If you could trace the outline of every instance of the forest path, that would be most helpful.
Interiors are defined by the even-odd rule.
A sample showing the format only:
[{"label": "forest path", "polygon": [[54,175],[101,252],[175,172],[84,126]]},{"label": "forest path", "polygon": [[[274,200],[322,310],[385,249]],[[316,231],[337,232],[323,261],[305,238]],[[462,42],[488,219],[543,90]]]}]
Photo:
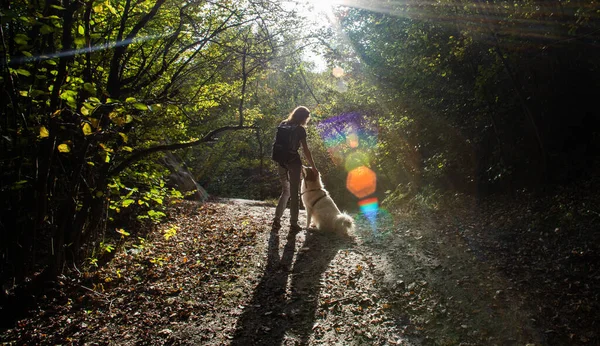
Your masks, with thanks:
[{"label": "forest path", "polygon": [[[276,233],[268,227],[275,209],[256,201],[232,199],[221,201],[242,215],[253,215],[263,221],[252,256],[256,265],[248,274],[249,282],[240,301],[230,305],[232,313],[223,312],[220,316],[229,320],[223,334],[217,332],[210,338],[196,339],[207,331],[187,334],[196,343],[220,345],[229,343],[233,345],[412,345],[423,344],[472,345],[541,344],[543,336],[533,327],[525,305],[527,299],[519,295],[501,273],[481,259],[474,247],[437,229],[434,223],[426,220],[418,227],[383,221],[375,231],[367,222],[359,222],[353,235],[341,236],[324,231],[303,230],[297,233],[289,232],[287,211],[281,223],[285,226]],[[216,321],[209,317],[201,325],[222,324],[223,320]],[[300,212],[300,225],[305,224],[305,212]],[[238,319],[229,318],[240,314]]]},{"label": "forest path", "polygon": [[[223,199],[208,203],[182,202],[173,207],[170,220],[161,224],[155,235],[125,245],[110,263],[95,272],[85,273],[80,278],[64,277],[59,283],[60,289],[52,291],[33,316],[20,320],[15,328],[5,331],[0,341],[24,344],[55,344],[59,343],[132,345],[136,344],[225,345],[472,345],[543,344],[543,333],[530,326],[532,319],[525,307],[527,298],[514,291],[506,279],[462,238],[455,238],[424,222],[420,227],[395,223],[381,224],[377,230],[359,222],[356,231],[348,236],[340,236],[324,231],[303,230],[296,233],[289,233],[287,211],[282,222],[283,228],[276,233],[271,230],[270,221],[274,213],[274,207],[258,201]],[[305,220],[305,213],[301,212],[301,225]]]}]

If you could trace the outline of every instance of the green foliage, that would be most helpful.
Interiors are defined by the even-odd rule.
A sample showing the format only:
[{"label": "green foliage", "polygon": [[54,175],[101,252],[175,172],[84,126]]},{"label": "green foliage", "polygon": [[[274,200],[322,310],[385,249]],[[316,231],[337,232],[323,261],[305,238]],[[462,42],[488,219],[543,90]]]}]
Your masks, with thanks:
[{"label": "green foliage", "polygon": [[[242,80],[249,86],[266,67],[274,55],[272,42],[278,40],[265,25],[281,25],[292,31],[293,18],[280,15],[282,9],[268,2],[249,5],[245,2],[226,2],[217,6],[210,2],[148,1],[68,2],[61,6],[48,2],[34,3],[23,0],[11,2],[10,9],[2,8],[2,90],[3,97],[1,134],[3,171],[1,184],[12,188],[2,190],[2,236],[8,246],[2,249],[2,258],[34,258],[33,254],[52,245],[39,243],[53,241],[54,254],[43,263],[36,263],[56,274],[66,259],[65,244],[70,244],[71,257],[77,261],[87,257],[110,224],[118,222],[125,214],[157,222],[165,215],[164,208],[169,198],[181,198],[183,194],[166,186],[167,171],[156,164],[157,155],[136,155],[158,145],[193,141],[222,126],[260,122],[264,113],[259,107],[242,105],[245,111],[239,112],[240,99],[253,97],[252,89],[242,90]],[[27,275],[35,264],[27,262],[15,266],[3,262],[0,271],[2,281],[16,275]]]}]

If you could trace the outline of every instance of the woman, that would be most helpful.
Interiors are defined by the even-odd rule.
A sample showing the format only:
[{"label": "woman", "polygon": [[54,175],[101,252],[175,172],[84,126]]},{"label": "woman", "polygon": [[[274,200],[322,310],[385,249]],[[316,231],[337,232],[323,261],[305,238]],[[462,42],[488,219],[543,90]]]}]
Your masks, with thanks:
[{"label": "woman", "polygon": [[290,231],[300,231],[301,227],[298,225],[299,203],[299,192],[302,162],[298,150],[301,144],[304,155],[316,175],[318,173],[306,141],[306,132],[305,127],[308,122],[310,117],[310,110],[302,105],[293,110],[285,120],[280,123],[279,127],[286,127],[290,129],[291,139],[292,153],[286,163],[279,165],[279,175],[282,186],[282,192],[280,196],[273,221],[272,227],[275,231],[281,228],[281,218],[286,207],[288,201],[291,196],[290,215]]}]

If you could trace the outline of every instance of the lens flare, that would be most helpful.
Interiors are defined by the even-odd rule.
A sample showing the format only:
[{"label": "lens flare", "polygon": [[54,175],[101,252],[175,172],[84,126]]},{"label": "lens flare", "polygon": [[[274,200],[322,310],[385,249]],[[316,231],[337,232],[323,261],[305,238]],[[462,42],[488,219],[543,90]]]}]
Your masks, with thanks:
[{"label": "lens flare", "polygon": [[340,67],[334,67],[332,70],[332,75],[337,78],[339,78],[343,76],[344,74],[344,70]]},{"label": "lens flare", "polygon": [[378,199],[375,197],[371,197],[373,198],[369,198],[359,201],[358,203],[360,211],[364,214],[369,218],[369,216],[375,216],[379,208],[378,203]]},{"label": "lens flare", "polygon": [[349,113],[333,117],[320,122],[317,126],[326,148],[330,154],[335,153],[340,153],[344,156],[348,155],[359,148],[367,154],[376,147],[377,141],[377,135],[376,131],[368,129],[368,123],[366,119],[358,113]]},{"label": "lens flare", "polygon": [[349,191],[359,200],[358,205],[363,218],[370,226],[374,234],[379,232],[378,225],[385,212],[379,206],[377,198],[371,196],[376,192],[377,184],[377,174],[368,167],[371,163],[371,155],[377,144],[377,133],[370,124],[367,118],[358,113],[349,113],[330,118],[321,122],[317,127],[323,139],[326,149],[335,165],[343,165],[348,172],[346,186]]},{"label": "lens flare", "polygon": [[347,155],[344,166],[345,166],[346,171],[350,172],[356,168],[363,166],[365,166],[369,164],[370,160],[369,156],[364,152],[362,151],[356,151]]},{"label": "lens flare", "polygon": [[351,148],[357,148],[359,145],[359,138],[357,133],[355,132],[350,132],[346,137],[346,141],[348,146]]},{"label": "lens flare", "polygon": [[336,90],[341,93],[344,93],[348,91],[348,86],[346,82],[345,82],[341,79],[340,78],[336,84]]},{"label": "lens flare", "polygon": [[327,149],[328,154],[329,152],[330,157],[335,165],[340,165],[344,163],[344,156],[342,150],[339,146],[335,146],[337,147],[331,147]]},{"label": "lens flare", "polygon": [[347,189],[352,193],[359,199],[366,197],[372,194],[376,191],[376,174],[372,170],[365,166],[360,167],[356,168],[349,172],[347,178]]}]

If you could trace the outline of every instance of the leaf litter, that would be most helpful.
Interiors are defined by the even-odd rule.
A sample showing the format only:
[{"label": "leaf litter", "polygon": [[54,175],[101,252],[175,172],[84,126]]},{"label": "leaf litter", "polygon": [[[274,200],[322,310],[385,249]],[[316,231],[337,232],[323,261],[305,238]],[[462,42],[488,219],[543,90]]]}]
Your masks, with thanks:
[{"label": "leaf litter", "polygon": [[[567,223],[552,222],[552,209],[522,199],[530,207],[507,203],[470,208],[468,204],[456,205],[451,214],[405,214],[374,232],[370,225],[359,220],[356,233],[347,236],[307,230],[294,234],[285,227],[274,233],[269,227],[274,208],[258,201],[224,200],[201,204],[187,201],[173,206],[169,212],[169,220],[159,225],[144,242],[132,241],[119,250],[111,262],[99,269],[81,273],[75,271],[61,277],[33,311],[1,334],[0,341],[10,344],[48,344],[249,345],[253,344],[294,345],[366,344],[373,345],[497,345],[512,344],[535,345],[557,344],[592,345],[598,342],[594,317],[598,310],[598,293],[597,243],[588,241],[598,233],[580,234],[563,242],[559,236],[574,229]],[[536,231],[511,231],[518,221],[521,225],[545,219],[547,224],[535,226]],[[590,225],[597,221],[595,215],[587,213]]]}]

